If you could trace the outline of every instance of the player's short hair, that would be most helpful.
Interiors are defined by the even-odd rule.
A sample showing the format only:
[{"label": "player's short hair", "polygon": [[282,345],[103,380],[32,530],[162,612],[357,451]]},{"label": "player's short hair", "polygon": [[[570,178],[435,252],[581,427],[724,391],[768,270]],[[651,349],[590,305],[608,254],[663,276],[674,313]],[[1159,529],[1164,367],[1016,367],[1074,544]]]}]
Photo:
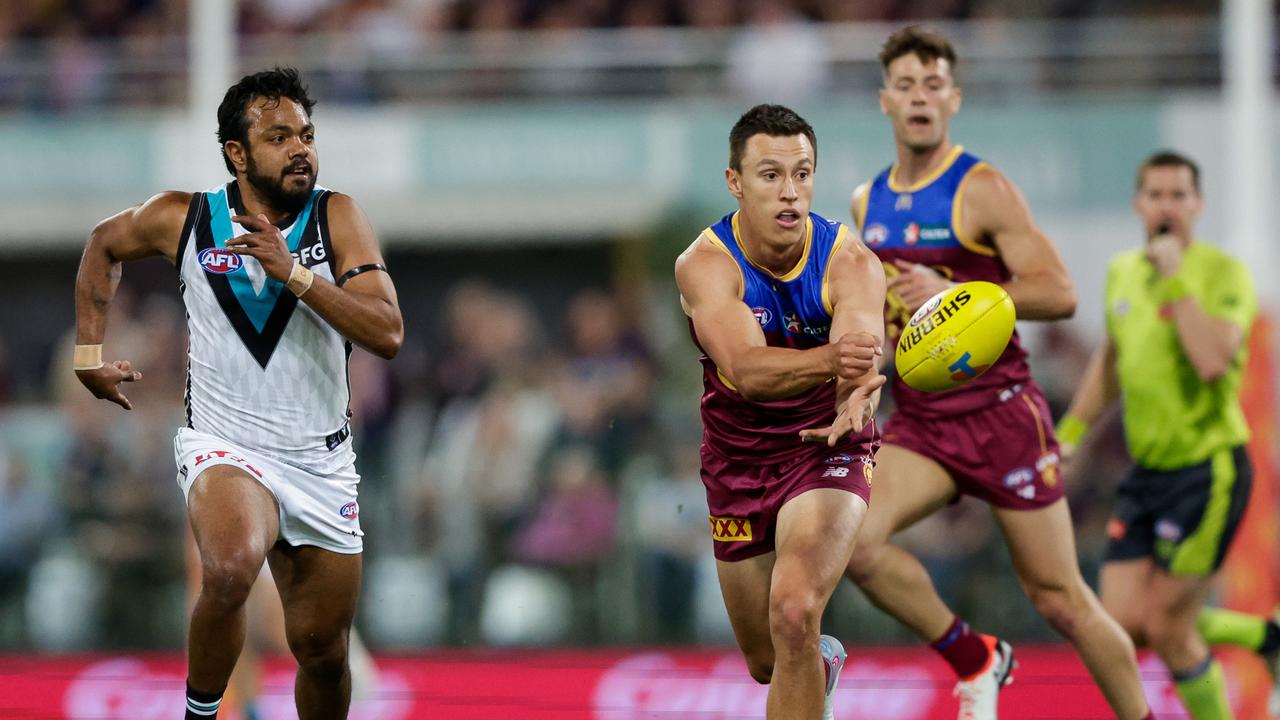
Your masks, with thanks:
[{"label": "player's short hair", "polygon": [[225,143],[234,140],[248,146],[248,120],[246,111],[254,99],[259,97],[278,102],[280,98],[287,98],[299,104],[310,118],[315,101],[310,97],[298,71],[291,67],[277,67],[246,76],[228,89],[217,111],[218,126],[217,137],[227,169],[234,175],[235,169],[224,148]]},{"label": "player's short hair", "polygon": [[1200,172],[1197,164],[1186,156],[1175,151],[1166,149],[1155,152],[1140,164],[1137,172],[1135,182],[1135,189],[1140,191],[1143,186],[1146,171],[1151,168],[1162,167],[1185,167],[1190,170],[1193,186],[1197,194],[1201,193],[1200,182]]},{"label": "player's short hair", "polygon": [[887,73],[891,63],[897,59],[909,54],[914,54],[924,63],[935,62],[939,59],[946,59],[954,75],[957,59],[954,48],[946,37],[938,33],[927,30],[918,25],[912,25],[894,32],[883,44],[879,56],[883,71]]},{"label": "player's short hair", "polygon": [[809,123],[789,108],[774,104],[760,104],[751,108],[740,117],[731,130],[729,137],[729,164],[734,170],[741,171],[741,162],[748,139],[757,134],[763,134],[773,137],[787,137],[801,134],[807,137],[814,152],[814,162],[816,167],[817,144],[815,131]]}]

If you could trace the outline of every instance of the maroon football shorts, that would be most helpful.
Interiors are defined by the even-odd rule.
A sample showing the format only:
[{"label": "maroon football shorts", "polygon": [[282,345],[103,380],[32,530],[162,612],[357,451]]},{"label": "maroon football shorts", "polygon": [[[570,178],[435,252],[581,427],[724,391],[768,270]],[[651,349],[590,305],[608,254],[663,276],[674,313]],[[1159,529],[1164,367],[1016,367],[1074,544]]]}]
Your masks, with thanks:
[{"label": "maroon football shorts", "polygon": [[803,452],[791,458],[776,462],[765,460],[751,463],[731,462],[703,444],[701,450],[702,465],[701,476],[706,489],[715,558],[732,563],[775,550],[776,517],[784,504],[806,491],[821,488],[835,488],[853,493],[869,504],[874,455],[878,442],[845,442],[832,449],[822,442],[804,446]]},{"label": "maroon football shorts", "polygon": [[1045,508],[1064,496],[1064,491],[1059,462],[1059,446],[1053,431],[1048,406],[1039,388],[1031,383],[1004,391],[995,405],[980,410],[939,419],[925,419],[897,412],[887,422],[882,435],[883,443],[901,447],[936,461],[950,473],[960,492],[980,499],[997,507],[1019,510]]}]

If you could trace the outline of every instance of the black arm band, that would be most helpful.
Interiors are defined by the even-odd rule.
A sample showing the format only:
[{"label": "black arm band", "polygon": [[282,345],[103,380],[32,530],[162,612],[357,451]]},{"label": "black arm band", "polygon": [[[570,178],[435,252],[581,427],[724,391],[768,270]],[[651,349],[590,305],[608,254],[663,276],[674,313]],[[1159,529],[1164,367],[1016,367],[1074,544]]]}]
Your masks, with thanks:
[{"label": "black arm band", "polygon": [[373,263],[355,267],[349,270],[340,277],[335,285],[341,287],[352,278],[367,271],[376,271],[389,272],[386,266],[380,263]]}]

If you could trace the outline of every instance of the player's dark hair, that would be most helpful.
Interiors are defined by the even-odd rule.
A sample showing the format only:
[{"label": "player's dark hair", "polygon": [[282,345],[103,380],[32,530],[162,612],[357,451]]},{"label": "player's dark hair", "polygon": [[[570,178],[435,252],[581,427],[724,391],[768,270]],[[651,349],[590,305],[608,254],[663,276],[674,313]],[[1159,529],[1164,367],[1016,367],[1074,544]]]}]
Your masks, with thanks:
[{"label": "player's dark hair", "polygon": [[245,111],[256,98],[264,98],[277,103],[282,98],[287,98],[301,105],[309,118],[315,104],[296,69],[289,67],[277,67],[246,76],[229,88],[220,105],[217,114],[218,124],[217,137],[227,170],[234,175],[235,169],[225,150],[225,142],[237,141],[248,147],[248,119]]},{"label": "player's dark hair", "polygon": [[740,164],[748,139],[757,134],[763,134],[773,137],[787,137],[797,135],[803,135],[807,137],[814,152],[814,161],[816,167],[816,135],[811,125],[795,112],[781,105],[761,104],[751,108],[740,117],[731,130],[729,137],[729,166],[737,171],[741,170]]},{"label": "player's dark hair", "polygon": [[1193,186],[1198,195],[1200,191],[1200,172],[1197,164],[1189,158],[1175,151],[1169,150],[1161,150],[1152,154],[1139,166],[1135,183],[1135,190],[1142,190],[1146,171],[1151,168],[1162,167],[1185,167],[1190,170]]},{"label": "player's dark hair", "polygon": [[957,60],[955,51],[949,40],[941,34],[929,31],[918,25],[913,25],[901,29],[893,33],[882,46],[879,57],[883,70],[887,73],[890,64],[897,59],[909,54],[914,54],[924,63],[936,62],[939,58],[947,60],[954,76]]}]

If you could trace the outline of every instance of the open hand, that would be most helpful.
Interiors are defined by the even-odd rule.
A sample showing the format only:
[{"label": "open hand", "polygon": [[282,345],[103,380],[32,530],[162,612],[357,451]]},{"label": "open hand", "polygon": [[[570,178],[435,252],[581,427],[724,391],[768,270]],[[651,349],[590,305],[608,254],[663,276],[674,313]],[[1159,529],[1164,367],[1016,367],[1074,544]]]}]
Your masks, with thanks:
[{"label": "open hand", "polygon": [[136,382],[142,378],[141,372],[132,370],[129,361],[113,361],[93,370],[76,370],[76,376],[91,392],[96,398],[109,400],[128,410],[132,409],[131,403],[119,388],[121,382]]},{"label": "open hand", "polygon": [[867,382],[854,388],[841,407],[833,424],[827,427],[806,429],[799,431],[803,442],[819,442],[824,441],[833,448],[842,439],[852,433],[859,432],[874,419],[878,403],[879,395],[878,390],[886,383],[886,376],[878,374]]}]

